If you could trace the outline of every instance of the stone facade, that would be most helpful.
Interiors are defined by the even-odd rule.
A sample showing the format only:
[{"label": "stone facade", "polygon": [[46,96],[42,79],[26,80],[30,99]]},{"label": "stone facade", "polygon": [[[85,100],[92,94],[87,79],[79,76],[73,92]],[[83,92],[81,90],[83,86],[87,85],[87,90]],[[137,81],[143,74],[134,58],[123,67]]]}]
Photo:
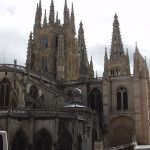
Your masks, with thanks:
[{"label": "stone facade", "polygon": [[136,44],[134,56],[134,66],[133,75],[130,74],[130,63],[128,51],[124,52],[119,25],[118,17],[115,13],[114,19],[112,41],[111,45],[110,56],[107,55],[107,49],[105,49],[104,66],[103,78],[94,78],[93,64],[92,57],[90,62],[88,61],[84,33],[83,24],[81,21],[78,32],[78,40],[76,36],[73,4],[70,16],[66,0],[64,7],[64,24],[60,24],[57,12],[55,20],[54,2],[51,0],[49,20],[48,22],[46,12],[44,16],[43,24],[41,24],[42,13],[41,0],[37,6],[33,33],[30,33],[27,54],[26,67],[18,66],[16,59],[13,64],[0,64],[0,130],[5,130],[8,134],[9,150],[94,150],[94,142],[98,141],[95,145],[96,148],[103,147],[103,144],[99,145],[100,143],[104,143],[104,147],[111,147],[131,143],[134,136],[139,144],[150,144],[149,123],[149,100],[150,102],[149,73],[146,61],[141,55]]}]

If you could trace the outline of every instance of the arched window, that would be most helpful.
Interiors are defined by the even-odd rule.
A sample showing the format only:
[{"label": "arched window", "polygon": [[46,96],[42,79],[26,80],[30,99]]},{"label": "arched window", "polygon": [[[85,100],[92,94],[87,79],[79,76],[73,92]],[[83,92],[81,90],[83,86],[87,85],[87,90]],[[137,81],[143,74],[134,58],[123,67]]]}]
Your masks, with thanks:
[{"label": "arched window", "polygon": [[47,59],[48,58],[44,57],[42,59],[42,68],[43,72],[47,72]]},{"label": "arched window", "polygon": [[27,139],[24,132],[23,133],[23,129],[22,131],[21,129],[17,131],[14,136],[12,142],[11,150],[26,150],[27,144]]},{"label": "arched window", "polygon": [[30,89],[30,94],[32,97],[32,98],[36,99],[38,96],[38,91],[35,85],[32,85]]},{"label": "arched window", "polygon": [[47,133],[49,132],[44,129],[41,130],[36,134],[35,139],[35,150],[52,150],[52,139],[49,133]]},{"label": "arched window", "polygon": [[47,48],[48,46],[48,38],[49,37],[45,36],[43,38],[43,48]]},{"label": "arched window", "polygon": [[9,106],[10,91],[10,81],[9,83],[8,79],[4,78],[0,84],[0,106],[5,106],[3,107]]},{"label": "arched window", "polygon": [[95,109],[96,105],[96,100],[94,91],[91,95],[91,101],[90,102],[92,110],[93,109]]},{"label": "arched window", "polygon": [[126,110],[128,109],[128,92],[126,88],[122,87],[120,87],[119,89],[118,87],[116,94],[117,92],[117,110],[123,110],[121,109]]},{"label": "arched window", "polygon": [[91,106],[91,108],[96,110],[99,111],[100,114],[104,113],[103,112],[103,105],[101,92],[96,88],[95,88],[90,92],[89,97],[88,104],[90,108]]},{"label": "arched window", "polygon": [[59,139],[59,150],[72,150],[72,146],[73,142],[71,134],[66,130],[64,130],[60,136]]}]

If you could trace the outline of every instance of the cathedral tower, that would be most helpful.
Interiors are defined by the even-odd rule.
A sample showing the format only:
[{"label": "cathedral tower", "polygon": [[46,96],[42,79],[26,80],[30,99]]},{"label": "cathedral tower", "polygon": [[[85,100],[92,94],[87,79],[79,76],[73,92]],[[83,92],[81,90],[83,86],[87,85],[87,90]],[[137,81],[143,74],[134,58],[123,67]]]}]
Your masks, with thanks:
[{"label": "cathedral tower", "polygon": [[58,17],[58,11],[56,14],[56,20],[55,17],[55,13],[54,2],[55,1],[51,0],[50,9],[49,19],[47,21],[46,9],[43,18],[43,24],[41,23],[42,17],[42,9],[41,0],[40,0],[38,5],[37,3],[37,8],[35,17],[34,32],[30,35],[29,39],[27,56],[26,65],[27,68],[32,70],[43,74],[54,79],[61,80],[62,78],[65,80],[77,80],[81,74],[85,73],[89,77],[93,76],[93,64],[91,61],[91,65],[89,65],[85,44],[84,34],[82,22],[80,25],[78,40],[75,36],[76,35],[75,26],[75,17],[73,5],[72,3],[71,15],[67,4],[67,0],[65,0],[64,9],[64,20],[63,24],[60,24],[60,21]]},{"label": "cathedral tower", "polygon": [[112,43],[111,41],[110,57],[108,61],[107,58],[108,60],[107,55],[107,51],[105,51],[104,66],[104,75],[106,76],[108,75],[113,76],[122,75],[126,75],[130,74],[130,70],[129,59],[128,50],[125,54],[124,50],[120,33],[119,23],[118,18],[118,17],[115,13],[114,19],[113,26]]}]

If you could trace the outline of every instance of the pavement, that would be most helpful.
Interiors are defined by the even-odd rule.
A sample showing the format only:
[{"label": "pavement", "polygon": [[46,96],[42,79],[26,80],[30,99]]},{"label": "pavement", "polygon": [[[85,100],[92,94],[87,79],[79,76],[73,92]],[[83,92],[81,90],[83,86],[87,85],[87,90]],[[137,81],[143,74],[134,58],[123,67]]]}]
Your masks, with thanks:
[{"label": "pavement", "polygon": [[135,147],[134,150],[150,150],[150,145],[139,145]]}]

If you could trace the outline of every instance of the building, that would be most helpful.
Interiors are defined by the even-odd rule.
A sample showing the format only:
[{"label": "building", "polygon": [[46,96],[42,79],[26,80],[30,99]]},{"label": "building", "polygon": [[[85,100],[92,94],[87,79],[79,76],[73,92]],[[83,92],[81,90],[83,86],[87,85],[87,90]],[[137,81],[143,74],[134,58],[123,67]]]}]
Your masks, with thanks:
[{"label": "building", "polygon": [[14,150],[94,150],[94,141],[103,141],[105,147],[110,147],[124,144],[131,143],[134,136],[139,144],[149,144],[150,139],[149,128],[149,73],[146,61],[141,55],[136,44],[134,56],[134,73],[130,75],[130,62],[128,52],[124,52],[123,44],[121,38],[118,17],[115,13],[114,20],[110,56],[107,55],[107,49],[105,49],[104,66],[104,70],[103,77],[99,78],[94,78],[94,74],[92,56],[90,62],[88,61],[84,35],[84,31],[82,22],[80,23],[78,33],[78,38],[75,37],[76,33],[75,26],[74,9],[72,4],[71,15],[70,15],[66,0],[64,7],[64,23],[61,25],[57,13],[55,18],[54,4],[53,0],[51,1],[49,18],[47,20],[46,9],[45,11],[43,23],[41,23],[42,17],[42,8],[40,0],[36,11],[34,29],[33,33],[30,33],[27,52],[26,67],[18,66],[16,59],[13,64],[0,64],[0,130],[6,130],[8,134],[9,149]]}]

